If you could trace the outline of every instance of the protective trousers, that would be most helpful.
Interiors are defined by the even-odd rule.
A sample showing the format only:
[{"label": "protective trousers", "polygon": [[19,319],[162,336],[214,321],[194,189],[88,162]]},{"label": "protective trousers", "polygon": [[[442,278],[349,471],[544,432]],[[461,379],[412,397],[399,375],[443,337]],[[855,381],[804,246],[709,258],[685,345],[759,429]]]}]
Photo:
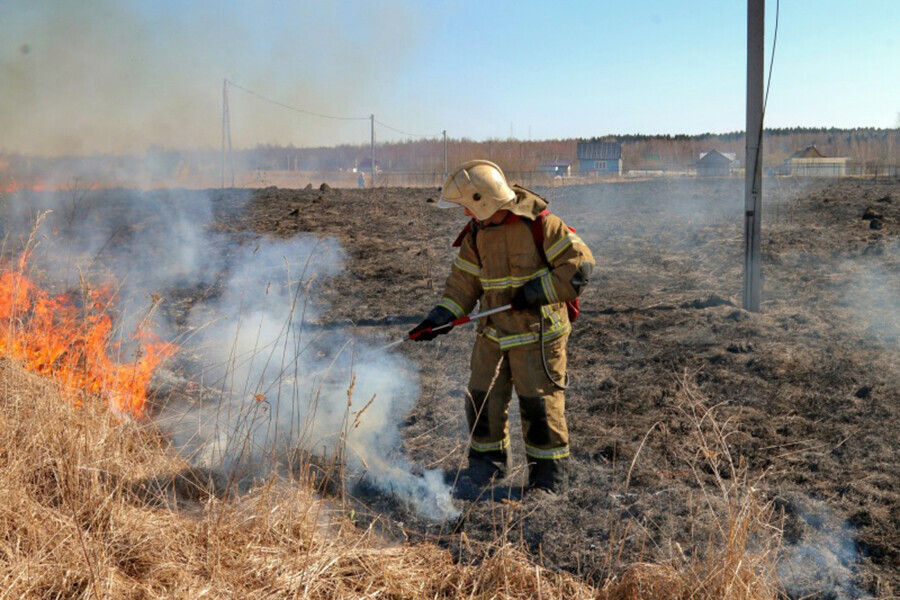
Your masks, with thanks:
[{"label": "protective trousers", "polygon": [[[540,343],[533,343],[502,351],[497,343],[479,333],[473,348],[466,412],[470,433],[469,461],[488,461],[504,469],[508,463],[507,450],[510,442],[508,423],[509,405],[514,387],[519,400],[524,441],[529,465],[529,486],[556,490],[563,485],[569,451],[569,439],[564,410],[564,392],[549,380],[544,370]],[[544,355],[548,369],[558,383],[565,382],[567,335],[544,343]]]}]

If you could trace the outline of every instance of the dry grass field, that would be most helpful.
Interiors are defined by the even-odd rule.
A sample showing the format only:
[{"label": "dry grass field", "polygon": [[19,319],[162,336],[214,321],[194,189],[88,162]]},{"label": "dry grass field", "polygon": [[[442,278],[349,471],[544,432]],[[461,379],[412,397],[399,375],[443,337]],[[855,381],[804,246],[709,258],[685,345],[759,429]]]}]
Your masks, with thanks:
[{"label": "dry grass field", "polygon": [[[35,193],[3,199],[4,251],[13,258],[27,244],[36,211],[53,209],[32,239],[31,274],[55,292],[70,292],[75,307],[89,314],[89,282],[109,278],[123,307],[110,310],[127,331],[149,322],[181,350],[156,368],[144,417],[107,410],[113,399],[101,389],[72,398],[72,391],[6,360],[0,373],[1,597],[287,597],[660,598],[891,597],[900,587],[900,502],[898,470],[900,181],[767,182],[763,240],[763,310],[757,315],[740,310],[743,199],[741,182],[665,180],[539,189],[592,248],[599,264],[569,346],[573,382],[566,399],[574,452],[569,491],[550,506],[521,498],[521,469],[474,501],[454,499],[436,519],[406,492],[441,494],[423,486],[429,475],[458,469],[466,443],[462,401],[472,329],[455,331],[431,344],[403,344],[386,354],[377,347],[402,336],[437,301],[453,255],[450,243],[463,223],[461,215],[435,209],[436,190],[421,188],[129,192],[109,189],[76,195]],[[260,325],[250,352],[227,351],[218,367],[199,356],[243,339],[220,311],[234,290],[246,316],[268,302],[287,307],[293,363],[250,383],[243,364],[271,354]],[[288,432],[271,437],[294,452],[261,451],[272,468],[236,482],[213,455],[262,446],[259,422],[287,414]],[[206,449],[181,439],[194,418],[215,406],[236,407],[217,424],[240,432]],[[293,255],[293,295],[278,296],[279,285],[247,278],[268,251],[285,262]],[[347,367],[360,375],[340,382],[312,378],[323,366],[339,365],[348,338],[358,350]],[[310,394],[319,403],[298,423],[277,404],[288,387],[294,403]],[[317,433],[329,424],[341,432],[324,450]],[[11,340],[29,315],[3,323]],[[120,355],[143,356],[123,340]],[[517,464],[522,464],[521,442],[513,440]]]}]

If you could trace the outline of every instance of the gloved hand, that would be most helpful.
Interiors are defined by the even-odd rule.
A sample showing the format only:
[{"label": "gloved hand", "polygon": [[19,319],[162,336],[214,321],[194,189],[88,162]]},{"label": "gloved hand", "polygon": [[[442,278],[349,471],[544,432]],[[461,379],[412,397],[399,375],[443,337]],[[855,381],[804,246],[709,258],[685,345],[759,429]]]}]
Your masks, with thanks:
[{"label": "gloved hand", "polygon": [[409,332],[409,337],[415,341],[430,341],[436,338],[437,336],[448,333],[453,327],[448,327],[435,331],[426,331],[440,325],[434,321],[426,319]]},{"label": "gloved hand", "polygon": [[[448,310],[440,306],[437,306],[429,312],[423,321],[413,329],[409,331],[408,336],[415,341],[430,341],[441,335],[448,333],[453,328],[452,326],[446,327],[437,331],[425,331],[430,329],[451,323],[454,319],[454,315]],[[418,335],[417,337],[412,337]]]}]

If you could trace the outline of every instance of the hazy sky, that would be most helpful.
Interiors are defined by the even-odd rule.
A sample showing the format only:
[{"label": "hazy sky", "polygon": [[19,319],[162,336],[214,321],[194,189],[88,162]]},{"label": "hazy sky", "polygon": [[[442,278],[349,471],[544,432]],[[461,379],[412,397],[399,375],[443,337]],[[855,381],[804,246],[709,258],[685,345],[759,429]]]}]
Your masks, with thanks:
[{"label": "hazy sky", "polygon": [[[666,134],[737,131],[745,128],[746,0],[527,1],[409,0],[278,1],[202,0],[0,0],[0,150],[49,154],[142,151],[153,145],[174,148],[220,147],[222,126],[222,85],[224,79],[289,106],[317,113],[360,120],[328,119],[292,112],[232,86],[229,90],[233,144],[240,148],[265,143],[305,146],[369,142],[369,114],[375,114],[377,140],[417,139],[392,130],[437,137],[445,129],[450,137],[539,139],[633,133]],[[782,0],[766,126],[896,127],[900,118],[900,3],[896,0]],[[776,0],[767,0],[767,66],[775,27]]]}]

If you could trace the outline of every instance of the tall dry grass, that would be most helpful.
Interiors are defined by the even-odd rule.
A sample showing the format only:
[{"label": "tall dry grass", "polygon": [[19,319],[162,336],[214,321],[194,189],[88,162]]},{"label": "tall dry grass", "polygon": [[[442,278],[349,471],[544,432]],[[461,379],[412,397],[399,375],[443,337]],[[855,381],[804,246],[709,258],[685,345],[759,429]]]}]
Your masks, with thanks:
[{"label": "tall dry grass", "polygon": [[369,528],[362,531],[351,523],[346,513],[316,497],[304,481],[270,480],[239,496],[223,497],[216,479],[190,467],[152,426],[115,420],[102,400],[87,401],[78,409],[61,398],[54,384],[5,361],[0,364],[0,598],[507,598],[698,599],[761,600],[779,597],[774,558],[778,537],[771,527],[771,507],[761,501],[740,462],[730,462],[724,436],[709,409],[686,388],[684,410],[695,412],[699,445],[697,467],[715,460],[713,472],[735,468],[708,492],[717,532],[699,552],[681,553],[665,563],[634,565],[597,588],[568,575],[549,572],[532,562],[523,551],[505,544],[483,544],[470,564],[455,563],[448,551],[433,544],[389,545]]},{"label": "tall dry grass", "polygon": [[[779,596],[774,571],[778,532],[771,528],[771,506],[761,501],[741,462],[729,455],[726,432],[718,423],[715,411],[683,380],[680,390],[681,408],[695,425],[697,454],[690,462],[706,496],[715,532],[700,551],[682,552],[663,563],[634,565],[596,587],[565,574],[551,572],[534,563],[523,549],[501,542],[473,544],[466,564],[454,561],[449,551],[434,544],[390,544],[376,533],[376,525],[361,530],[353,524],[350,512],[315,495],[311,477],[281,475],[238,493],[215,473],[193,468],[150,421],[136,422],[115,417],[101,398],[85,397],[79,408],[72,404],[53,382],[30,373],[5,358],[0,358],[0,598],[434,598],[648,599],[769,600]],[[716,474],[709,485],[703,471]]]},{"label": "tall dry grass", "polygon": [[[730,429],[727,418],[720,417],[720,406],[712,404],[692,384],[692,378],[686,373],[677,378],[676,408],[693,427],[687,444],[693,454],[684,458],[698,488],[704,505],[697,511],[711,522],[710,533],[703,543],[685,549],[673,539],[674,555],[667,561],[653,564],[641,563],[630,566],[622,573],[605,582],[598,596],[604,600],[681,600],[696,599],[761,600],[782,598],[784,594],[777,572],[781,533],[772,503],[764,499],[762,488],[764,474],[752,476],[741,457],[732,456],[728,438],[736,432]],[[626,491],[631,472],[626,478]]]},{"label": "tall dry grass", "polygon": [[272,480],[241,495],[227,498],[216,494],[216,481],[191,468],[151,426],[116,421],[102,401],[85,401],[80,409],[61,399],[54,385],[5,361],[0,363],[0,598],[458,598],[581,598],[593,596],[593,588],[566,575],[550,573],[528,561],[524,554],[506,545],[486,548],[478,564],[455,564],[448,551],[431,544],[389,546],[372,531],[354,527],[344,514],[315,497],[304,483]]}]

